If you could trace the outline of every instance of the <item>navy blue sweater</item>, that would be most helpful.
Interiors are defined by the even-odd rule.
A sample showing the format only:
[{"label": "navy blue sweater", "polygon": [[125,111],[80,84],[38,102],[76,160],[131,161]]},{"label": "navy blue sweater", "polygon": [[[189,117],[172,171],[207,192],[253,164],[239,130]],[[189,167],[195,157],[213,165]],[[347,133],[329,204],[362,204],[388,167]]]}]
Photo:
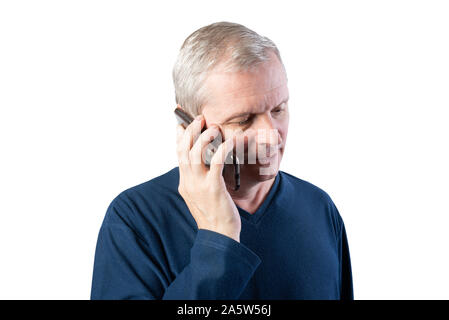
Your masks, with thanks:
[{"label": "navy blue sweater", "polygon": [[326,192],[311,184],[282,171],[278,172],[273,185],[261,206],[252,214],[237,206],[242,222],[240,242],[213,231],[198,228],[183,199],[178,192],[179,171],[177,166],[163,175],[124,191],[113,200],[108,209],[100,230],[96,248],[91,295],[91,299],[353,299],[352,277],[349,251],[344,223],[336,207]]}]

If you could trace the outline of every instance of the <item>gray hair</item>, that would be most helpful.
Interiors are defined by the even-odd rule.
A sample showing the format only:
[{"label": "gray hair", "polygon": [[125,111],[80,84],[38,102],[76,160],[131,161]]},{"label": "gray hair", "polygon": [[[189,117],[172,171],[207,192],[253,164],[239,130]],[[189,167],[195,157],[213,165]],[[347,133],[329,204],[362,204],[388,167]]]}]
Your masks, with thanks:
[{"label": "gray hair", "polygon": [[181,105],[190,115],[194,117],[201,113],[202,107],[206,102],[206,94],[203,86],[208,72],[221,63],[225,72],[246,71],[252,69],[262,62],[269,60],[269,52],[273,50],[284,68],[279,51],[273,41],[266,37],[262,36],[240,24],[228,22],[218,22],[200,28],[187,37],[181,48],[172,73],[175,90],[176,103]]}]

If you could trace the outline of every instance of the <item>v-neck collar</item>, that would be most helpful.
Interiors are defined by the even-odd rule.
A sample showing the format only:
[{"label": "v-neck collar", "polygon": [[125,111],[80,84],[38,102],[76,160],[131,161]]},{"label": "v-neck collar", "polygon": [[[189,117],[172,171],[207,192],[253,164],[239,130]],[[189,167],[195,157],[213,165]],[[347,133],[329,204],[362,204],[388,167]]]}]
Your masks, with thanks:
[{"label": "v-neck collar", "polygon": [[249,222],[254,223],[252,224],[257,224],[260,220],[265,214],[268,210],[267,210],[279,188],[281,177],[281,171],[279,170],[275,178],[275,180],[262,204],[259,207],[256,211],[252,214],[236,205],[237,208],[241,216],[242,217]]}]

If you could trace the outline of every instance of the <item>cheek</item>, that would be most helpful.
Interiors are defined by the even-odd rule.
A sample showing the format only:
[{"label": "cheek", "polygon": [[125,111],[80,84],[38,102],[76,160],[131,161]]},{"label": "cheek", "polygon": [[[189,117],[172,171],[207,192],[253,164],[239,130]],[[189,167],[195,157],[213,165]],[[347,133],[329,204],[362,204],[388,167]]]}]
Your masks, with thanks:
[{"label": "cheek", "polygon": [[284,143],[286,143],[285,142],[287,138],[289,123],[289,117],[285,117],[287,118],[285,119],[279,123],[278,130],[279,131]]}]

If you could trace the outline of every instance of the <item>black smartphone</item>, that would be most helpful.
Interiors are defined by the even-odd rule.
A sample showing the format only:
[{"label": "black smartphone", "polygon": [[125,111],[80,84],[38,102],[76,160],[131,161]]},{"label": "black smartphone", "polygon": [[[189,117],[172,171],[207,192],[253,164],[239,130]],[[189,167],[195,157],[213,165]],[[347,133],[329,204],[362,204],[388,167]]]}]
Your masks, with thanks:
[{"label": "black smartphone", "polygon": [[[205,164],[208,168],[210,166],[210,162],[214,153],[218,148],[220,141],[222,141],[221,131],[218,136],[209,144],[205,152]],[[177,120],[179,124],[181,124],[185,128],[195,119],[179,107],[176,107],[174,111]],[[240,185],[240,163],[237,156],[235,155],[233,151],[230,155],[233,164],[234,172],[234,179],[235,183],[234,188],[235,191],[239,189]],[[201,133],[207,129],[202,127]]]}]

